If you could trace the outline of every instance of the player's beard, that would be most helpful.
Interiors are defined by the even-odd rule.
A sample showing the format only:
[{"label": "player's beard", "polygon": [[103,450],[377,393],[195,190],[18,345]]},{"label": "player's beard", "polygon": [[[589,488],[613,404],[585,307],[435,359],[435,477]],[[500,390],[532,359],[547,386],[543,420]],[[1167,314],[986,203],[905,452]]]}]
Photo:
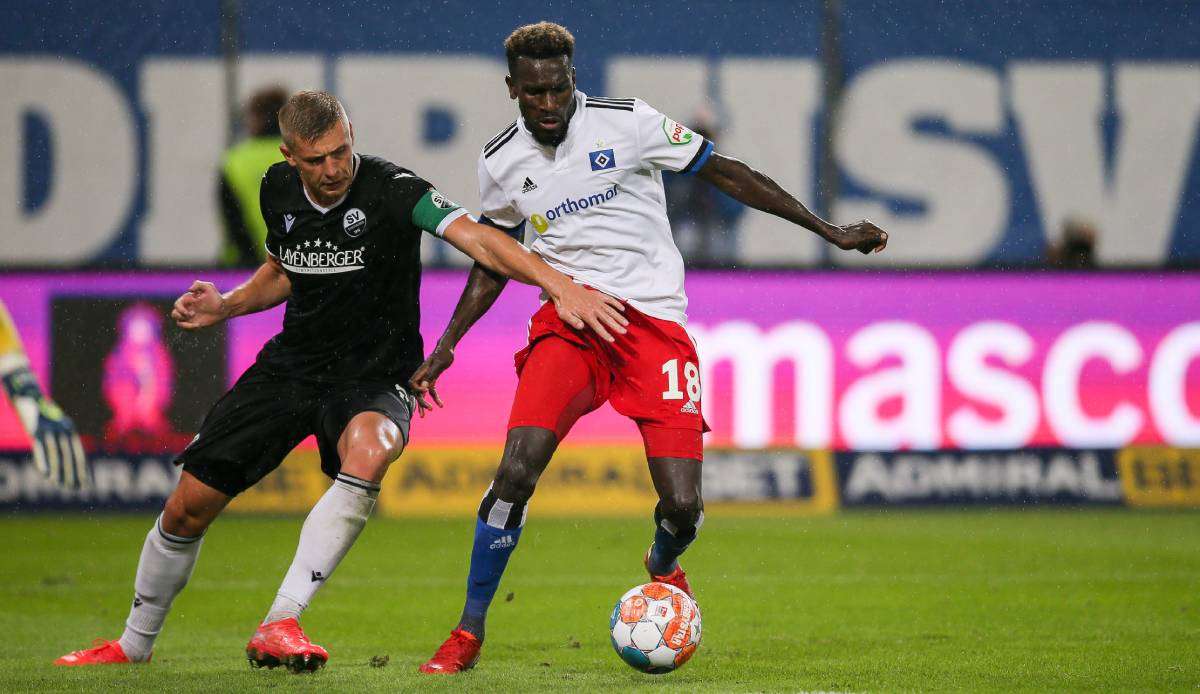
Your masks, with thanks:
[{"label": "player's beard", "polygon": [[526,123],[527,129],[532,133],[535,140],[541,145],[556,147],[565,141],[569,126],[569,120],[564,120],[560,129],[551,134],[544,132],[536,121],[531,124],[527,118]]}]

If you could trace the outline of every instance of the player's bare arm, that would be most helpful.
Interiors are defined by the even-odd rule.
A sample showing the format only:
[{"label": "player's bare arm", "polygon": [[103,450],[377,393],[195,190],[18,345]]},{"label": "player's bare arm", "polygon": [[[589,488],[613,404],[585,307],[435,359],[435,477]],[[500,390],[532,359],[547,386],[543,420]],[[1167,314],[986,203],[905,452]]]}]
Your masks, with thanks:
[{"label": "player's bare arm", "polygon": [[[435,405],[439,407],[444,406],[435,385],[439,376],[453,364],[455,348],[461,339],[480,317],[490,309],[508,282],[508,277],[491,270],[479,263],[475,263],[470,272],[466,286],[443,333],[429,355],[416,371],[410,381],[411,390],[417,395],[418,412],[422,416]],[[432,404],[425,399],[426,392],[433,400]]]},{"label": "player's bare arm", "polygon": [[887,245],[888,234],[866,219],[843,226],[831,224],[813,213],[769,177],[739,160],[714,152],[696,174],[743,204],[790,221],[809,230],[843,250],[856,250],[865,254],[882,252]]},{"label": "player's bare arm", "polygon": [[627,321],[621,314],[624,309],[620,301],[603,293],[587,289],[575,283],[568,277],[552,268],[536,255],[509,237],[490,226],[476,222],[465,215],[450,224],[443,237],[457,248],[488,268],[524,283],[540,287],[554,303],[561,318],[575,329],[590,328],[608,342],[614,341],[613,332],[623,335]]},{"label": "player's bare arm", "polygon": [[212,282],[196,280],[185,294],[175,301],[172,317],[182,329],[193,330],[213,325],[227,319],[269,309],[285,301],[291,295],[291,283],[279,261],[272,256],[268,256],[267,261],[244,283],[223,295]]},{"label": "player's bare arm", "polygon": [[[608,342],[616,340],[611,333],[624,334],[628,322],[621,314],[623,307],[620,301],[603,293],[584,288],[549,266],[536,255],[493,227],[475,222],[464,216],[446,228],[444,238],[477,261],[450,322],[434,350],[414,374],[409,384],[417,398],[418,410],[422,416],[435,405],[441,407],[443,403],[436,390],[436,379],[452,364],[454,347],[471,326],[493,305],[510,276],[524,283],[540,286],[553,301],[561,318],[576,329],[590,328]],[[433,398],[432,403],[426,400],[426,393]]]}]

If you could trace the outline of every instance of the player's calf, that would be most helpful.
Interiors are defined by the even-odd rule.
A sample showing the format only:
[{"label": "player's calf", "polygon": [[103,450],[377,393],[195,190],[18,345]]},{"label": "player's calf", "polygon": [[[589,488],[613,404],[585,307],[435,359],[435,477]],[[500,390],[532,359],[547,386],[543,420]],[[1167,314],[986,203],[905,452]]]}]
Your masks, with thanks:
[{"label": "player's calf", "polygon": [[654,540],[644,559],[644,563],[652,580],[671,584],[694,597],[685,572],[677,561],[695,539],[703,522],[703,505],[697,489],[684,492],[664,495],[655,509],[655,533]]},{"label": "player's calf", "polygon": [[[655,576],[669,575],[677,566],[677,560],[694,540],[703,521],[703,504],[700,490],[702,469],[700,448],[701,442],[699,431],[671,431],[643,426],[642,431],[645,439],[651,476],[660,500],[655,509],[655,529],[654,542],[646,563],[651,574]],[[669,457],[657,452],[671,447],[672,442],[679,453],[688,452],[690,457]],[[679,441],[670,434],[685,434]]]},{"label": "player's calf", "polygon": [[663,575],[670,573],[676,566],[678,557],[682,555],[698,535],[698,531],[703,522],[703,506],[698,493],[691,491],[663,496],[655,509],[655,535],[648,567],[654,574]]},{"label": "player's calf", "polygon": [[[523,508],[534,493],[538,479],[548,464],[558,444],[558,438],[554,431],[540,427],[524,426],[514,428],[509,432],[502,460],[489,491],[493,499],[499,499],[506,503]],[[485,497],[484,503],[490,506],[491,502]]]}]

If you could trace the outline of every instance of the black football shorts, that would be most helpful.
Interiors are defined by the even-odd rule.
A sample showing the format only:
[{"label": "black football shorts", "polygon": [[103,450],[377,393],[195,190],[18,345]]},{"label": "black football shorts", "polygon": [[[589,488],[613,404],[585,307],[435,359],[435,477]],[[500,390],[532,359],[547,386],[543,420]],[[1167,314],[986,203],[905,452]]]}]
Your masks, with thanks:
[{"label": "black football shorts", "polygon": [[231,389],[208,412],[196,437],[174,461],[202,482],[230,496],[235,496],[252,486],[280,465],[289,452],[309,435],[315,435],[319,445],[322,472],[333,479],[342,466],[336,445],[345,427],[356,414],[369,411],[380,412],[396,423],[407,446],[413,405],[410,395],[397,384],[329,383],[290,378],[267,372],[256,364],[248,369]]}]

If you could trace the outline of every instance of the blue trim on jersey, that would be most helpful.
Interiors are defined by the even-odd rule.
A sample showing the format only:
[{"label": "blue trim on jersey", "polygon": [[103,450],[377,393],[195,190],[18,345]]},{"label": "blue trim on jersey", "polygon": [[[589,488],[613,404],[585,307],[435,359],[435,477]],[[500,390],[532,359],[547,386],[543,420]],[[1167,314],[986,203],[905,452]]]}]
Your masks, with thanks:
[{"label": "blue trim on jersey", "polygon": [[711,155],[714,149],[711,141],[706,140],[699,153],[686,168],[678,172],[683,175],[692,175],[701,169],[704,164]]},{"label": "blue trim on jersey", "polygon": [[484,215],[480,215],[479,222],[497,229],[515,240],[519,243],[523,244],[525,235],[525,222],[523,221],[519,224],[513,227],[506,227],[498,223]]}]

